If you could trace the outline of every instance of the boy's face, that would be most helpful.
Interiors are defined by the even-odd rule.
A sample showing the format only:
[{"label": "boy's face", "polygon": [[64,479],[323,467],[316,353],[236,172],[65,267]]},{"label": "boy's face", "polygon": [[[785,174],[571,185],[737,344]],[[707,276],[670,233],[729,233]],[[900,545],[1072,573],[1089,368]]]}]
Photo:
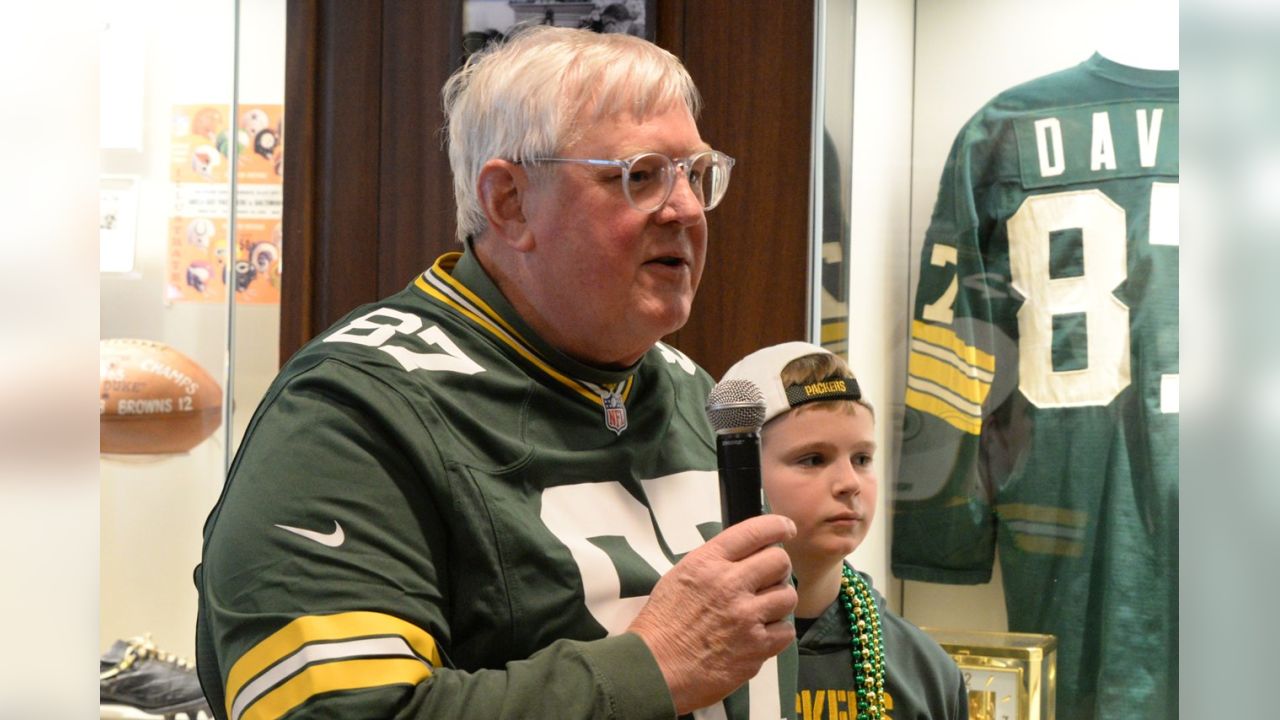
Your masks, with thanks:
[{"label": "boy's face", "polygon": [[792,411],[768,423],[763,430],[761,451],[763,483],[773,512],[787,516],[795,522],[799,532],[785,547],[795,563],[819,560],[839,560],[857,548],[866,535],[875,513],[878,483],[873,464],[875,449],[873,416],[865,406],[857,405],[854,413],[818,406]]}]

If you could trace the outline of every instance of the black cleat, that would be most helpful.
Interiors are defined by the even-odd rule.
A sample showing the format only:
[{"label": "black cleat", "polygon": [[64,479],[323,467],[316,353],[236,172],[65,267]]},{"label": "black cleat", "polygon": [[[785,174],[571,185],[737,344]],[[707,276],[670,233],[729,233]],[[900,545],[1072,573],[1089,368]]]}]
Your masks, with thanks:
[{"label": "black cleat", "polygon": [[136,637],[129,640],[117,640],[100,660],[100,702],[101,706],[120,705],[171,720],[179,713],[185,714],[188,720],[196,720],[200,712],[212,716],[199,684],[193,665],[188,661],[157,649],[148,637]]}]

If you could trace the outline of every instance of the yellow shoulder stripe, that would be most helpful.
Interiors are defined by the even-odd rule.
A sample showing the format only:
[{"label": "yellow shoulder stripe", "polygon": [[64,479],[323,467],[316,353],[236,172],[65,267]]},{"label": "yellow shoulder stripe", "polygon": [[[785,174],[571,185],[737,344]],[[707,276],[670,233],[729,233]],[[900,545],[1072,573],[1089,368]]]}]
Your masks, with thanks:
[{"label": "yellow shoulder stripe", "polygon": [[906,401],[908,406],[932,415],[969,434],[980,434],[983,408],[994,379],[995,356],[969,345],[951,329],[918,321],[912,321],[912,337],[909,361]]},{"label": "yellow shoulder stripe", "polygon": [[[415,664],[422,670],[421,679],[430,675],[432,668],[439,666],[440,659],[435,640],[424,630],[399,618],[387,614],[367,611],[355,611],[321,616],[306,616],[295,619],[260,642],[238,659],[230,669],[226,682],[227,716],[238,719],[247,707],[280,691],[296,677],[323,677],[312,673],[317,668],[331,665],[345,668],[350,662],[374,659],[380,661],[396,659]],[[324,688],[308,681],[307,687],[319,688],[310,694],[343,688]],[[404,679],[390,679],[388,684],[401,683]]]},{"label": "yellow shoulder stripe", "polygon": [[952,330],[939,326],[916,320],[912,322],[912,338],[921,340],[928,343],[948,349],[957,355],[964,363],[989,372],[995,372],[995,359],[993,355],[968,344]]},{"label": "yellow shoulder stripe", "polygon": [[1021,534],[1017,534],[1014,538],[1014,546],[1028,553],[1072,557],[1079,557],[1083,555],[1084,546],[1082,542],[1066,539],[1052,538]]},{"label": "yellow shoulder stripe", "polygon": [[1088,517],[1086,512],[1064,508],[1017,503],[1003,503],[996,506],[996,512],[1005,520],[1024,520],[1062,525],[1079,528],[1086,525]]},{"label": "yellow shoulder stripe", "polygon": [[313,665],[276,688],[247,709],[237,720],[275,720],[311,698],[322,693],[402,684],[415,685],[430,676],[430,670],[420,662],[395,658],[379,658]]},{"label": "yellow shoulder stripe", "polygon": [[970,377],[952,365],[918,352],[912,352],[909,358],[908,369],[909,375],[926,380],[958,396],[969,403],[978,407],[977,415],[990,390],[990,383]]},{"label": "yellow shoulder stripe", "polygon": [[1017,503],[1002,503],[995,506],[996,513],[1012,532],[1015,546],[1028,553],[1075,557],[1081,557],[1084,550],[1085,528],[1088,522],[1088,514],[1083,511],[1057,507]]},{"label": "yellow shoulder stripe", "polygon": [[956,428],[970,434],[977,435],[981,434],[981,418],[971,413],[961,412],[952,404],[946,402],[931,394],[908,388],[905,399],[907,406],[914,408],[939,418]]}]

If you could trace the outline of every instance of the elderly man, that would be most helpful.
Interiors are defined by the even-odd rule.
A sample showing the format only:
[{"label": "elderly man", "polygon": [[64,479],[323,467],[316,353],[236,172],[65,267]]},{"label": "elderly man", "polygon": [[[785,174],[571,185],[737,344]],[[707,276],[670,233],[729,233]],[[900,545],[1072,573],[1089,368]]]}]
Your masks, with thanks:
[{"label": "elderly man", "polygon": [[200,678],[219,718],[521,717],[572,718],[777,717],[794,711],[794,666],[773,658],[792,645],[790,563],[779,546],[796,531],[788,519],[768,514],[720,532],[714,448],[702,405],[713,382],[702,369],[658,339],[685,324],[703,270],[707,239],[705,215],[725,193],[734,160],[703,142],[694,120],[700,99],[688,74],[672,55],[637,37],[538,27],[470,60],[444,87],[462,252],[446,254],[400,293],[351,314],[291,358],[257,410],[205,532],[197,639]]}]

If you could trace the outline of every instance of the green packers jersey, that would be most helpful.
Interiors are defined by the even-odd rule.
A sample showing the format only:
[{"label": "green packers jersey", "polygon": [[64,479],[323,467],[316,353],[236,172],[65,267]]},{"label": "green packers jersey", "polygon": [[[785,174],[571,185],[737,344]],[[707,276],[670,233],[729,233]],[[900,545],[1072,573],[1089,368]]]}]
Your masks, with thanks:
[{"label": "green packers jersey", "polygon": [[[885,714],[881,720],[968,720],[968,701],[964,679],[954,660],[928,635],[912,624],[891,612],[880,593],[871,589],[880,614],[885,663]],[[851,651],[851,630],[847,613],[837,599],[825,610],[799,639],[799,673],[796,711],[798,720],[856,719],[858,715]],[[872,578],[860,572],[869,587]]]},{"label": "green packers jersey", "polygon": [[1151,71],[1122,66],[1096,55],[1080,65],[1000,93],[970,120],[953,144],[923,249],[911,334],[903,443],[894,503],[893,570],[900,578],[951,583],[986,582],[998,546],[1010,629],[1058,636],[1058,718],[1168,719],[1177,716],[1178,290],[1178,71]]},{"label": "green packers jersey", "polygon": [[[218,718],[671,718],[675,713],[661,671],[641,639],[624,632],[662,573],[720,529],[715,450],[704,406],[712,379],[680,352],[659,343],[630,369],[611,372],[584,366],[548,347],[523,324],[469,252],[445,255],[403,292],[354,312],[292,357],[270,388],[249,426],[221,498],[206,524],[199,588],[198,667],[203,687]],[[697,716],[778,719],[794,694],[794,649],[770,661],[752,683]]]}]

